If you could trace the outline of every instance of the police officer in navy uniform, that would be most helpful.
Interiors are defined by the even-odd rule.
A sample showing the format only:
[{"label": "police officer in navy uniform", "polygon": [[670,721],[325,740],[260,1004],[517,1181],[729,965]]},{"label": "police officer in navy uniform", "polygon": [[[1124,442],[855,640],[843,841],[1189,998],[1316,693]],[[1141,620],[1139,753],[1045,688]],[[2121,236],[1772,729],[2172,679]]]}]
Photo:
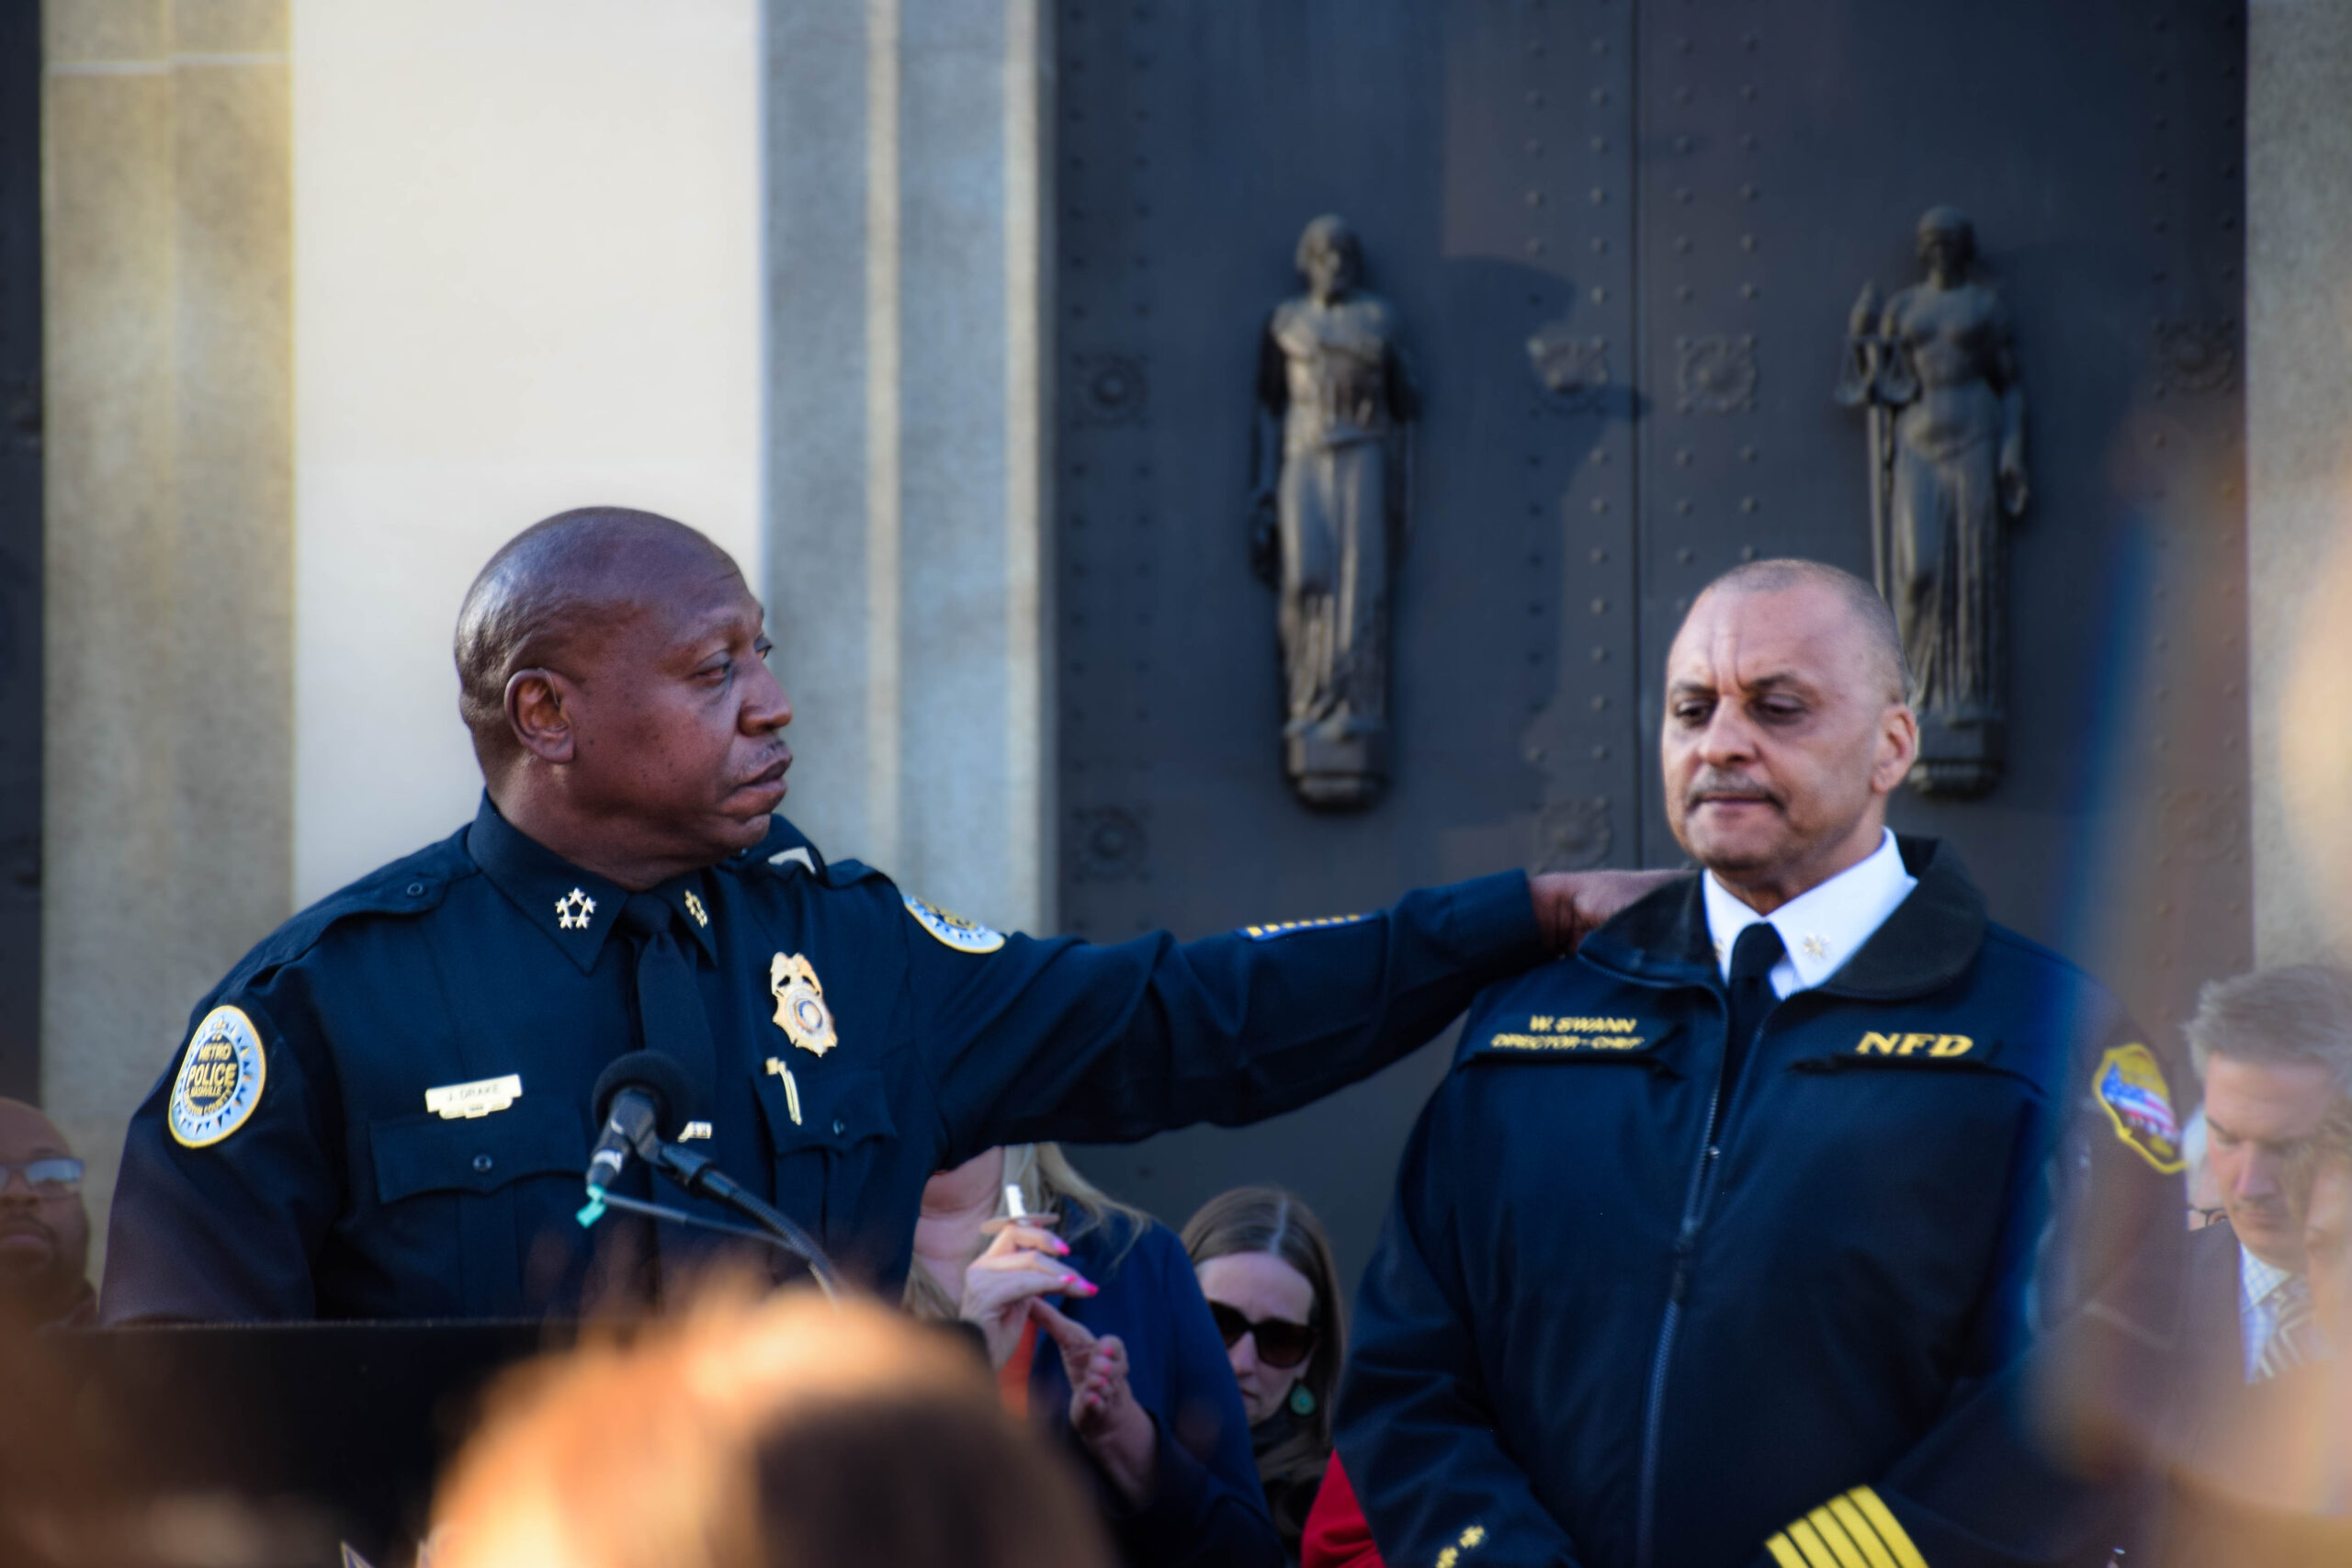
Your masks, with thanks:
[{"label": "police officer in navy uniform", "polygon": [[188,1042],[132,1121],[113,1213],[101,1311],[106,1320],[506,1316],[652,1298],[690,1238],[615,1213],[586,1232],[578,1221],[595,1079],[613,1058],[642,1047],[672,1056],[695,1092],[696,1148],[818,1235],[848,1268],[889,1291],[903,1278],[923,1181],[986,1146],[1046,1139],[1128,1139],[1198,1121],[1239,1124],[1293,1108],[1374,1071],[1435,1034],[1482,986],[1543,959],[1580,930],[1577,897],[1623,899],[1617,884],[1510,874],[1412,896],[1376,916],[1262,928],[1180,946],[1163,935],[1108,947],[999,934],[924,904],[856,862],[830,862],[781,818],[790,707],[765,663],[761,608],[726,553],[684,525],[643,513],[595,508],[547,519],[503,547],[469,592],[456,636],[462,705],[488,787],[471,824],[303,910],[254,948],[197,1008]]},{"label": "police officer in navy uniform", "polygon": [[2060,957],[1996,925],[1948,848],[1888,833],[1884,807],[1917,755],[1894,621],[1867,583],[1816,563],[1773,560],[1728,573],[1694,603],[1669,653],[1662,749],[1668,822],[1702,872],[1643,897],[1562,960],[1491,987],[1466,1020],[1455,1062],[1410,1138],[1390,1217],[1362,1288],[1337,1444],[1386,1562],[1453,1568],[1582,1564],[1589,1568],[1905,1568],[2104,1562],[2120,1534],[2118,1471],[2154,1423],[2154,1349],[2171,1335],[2184,1207],[2171,1070],[2105,990]]}]

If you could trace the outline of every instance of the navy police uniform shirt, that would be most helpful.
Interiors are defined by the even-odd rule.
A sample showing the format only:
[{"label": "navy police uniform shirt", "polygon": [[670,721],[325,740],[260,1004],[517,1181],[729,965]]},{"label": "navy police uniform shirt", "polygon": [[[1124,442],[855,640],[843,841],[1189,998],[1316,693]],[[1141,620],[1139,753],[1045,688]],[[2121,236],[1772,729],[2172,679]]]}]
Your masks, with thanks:
[{"label": "navy police uniform shirt", "polygon": [[1654,892],[1588,938],[1577,953],[1495,986],[1472,1008],[1457,1055],[1410,1138],[1389,1221],[1362,1284],[1337,1443],[1386,1561],[1446,1568],[1583,1564],[1592,1568],[1824,1568],[2105,1562],[2118,1532],[2113,1494],[2056,1461],[2058,1441],[2144,1432],[2161,1376],[2149,1359],[2171,1332],[2183,1212],[2181,1145],[2165,1066],[2109,994],[2061,958],[1986,920],[1982,898],[1944,849],[1900,840],[1916,887],[1838,972],[1769,1011],[1727,1097],[1721,1090],[1728,999],[1694,877]]},{"label": "navy police uniform shirt", "polygon": [[[654,1295],[679,1236],[614,1212],[587,1231],[578,1223],[597,1075],[650,1033],[637,1016],[638,940],[621,915],[631,896],[526,838],[486,800],[469,827],[329,897],[265,939],[197,1009],[189,1042],[133,1118],[113,1210],[101,1313],[106,1321],[505,1316]],[[818,1235],[846,1269],[890,1291],[903,1279],[924,1180],[992,1145],[1043,1139],[1124,1140],[1200,1121],[1235,1125],[1291,1109],[1374,1071],[1436,1034],[1483,986],[1544,957],[1526,879],[1517,872],[1411,896],[1377,916],[1251,930],[1181,945],[1162,934],[1113,946],[999,934],[925,906],[854,861],[829,864],[780,818],[760,847],[651,889],[691,969],[709,1035],[702,1152]]]}]

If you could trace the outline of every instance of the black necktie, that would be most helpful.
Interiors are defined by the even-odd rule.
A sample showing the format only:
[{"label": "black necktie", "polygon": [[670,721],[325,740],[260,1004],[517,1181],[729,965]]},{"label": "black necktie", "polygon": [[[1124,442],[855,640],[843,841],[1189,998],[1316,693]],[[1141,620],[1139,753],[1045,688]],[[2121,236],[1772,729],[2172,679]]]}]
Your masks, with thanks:
[{"label": "black necktie", "polygon": [[682,1118],[708,1119],[715,1077],[715,1055],[708,1022],[691,964],[679,942],[676,913],[665,900],[652,893],[637,893],[628,897],[617,920],[637,947],[637,990],[643,1046],[676,1060],[695,1088],[698,1101],[692,1108],[677,1108]]},{"label": "black necktie", "polygon": [[1771,922],[1758,920],[1745,928],[1734,944],[1728,982],[1729,1020],[1719,1106],[1727,1106],[1744,1060],[1765,1019],[1777,1001],[1769,976],[1786,951],[1782,940]]}]

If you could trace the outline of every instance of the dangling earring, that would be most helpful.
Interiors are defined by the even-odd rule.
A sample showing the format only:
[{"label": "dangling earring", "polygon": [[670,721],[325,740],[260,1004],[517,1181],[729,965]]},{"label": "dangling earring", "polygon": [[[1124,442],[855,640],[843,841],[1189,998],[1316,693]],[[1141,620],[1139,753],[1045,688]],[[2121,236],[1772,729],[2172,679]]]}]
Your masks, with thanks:
[{"label": "dangling earring", "polygon": [[1295,1415],[1303,1417],[1312,1415],[1316,1409],[1317,1403],[1312,1392],[1302,1383],[1295,1386],[1287,1401],[1288,1406]]}]

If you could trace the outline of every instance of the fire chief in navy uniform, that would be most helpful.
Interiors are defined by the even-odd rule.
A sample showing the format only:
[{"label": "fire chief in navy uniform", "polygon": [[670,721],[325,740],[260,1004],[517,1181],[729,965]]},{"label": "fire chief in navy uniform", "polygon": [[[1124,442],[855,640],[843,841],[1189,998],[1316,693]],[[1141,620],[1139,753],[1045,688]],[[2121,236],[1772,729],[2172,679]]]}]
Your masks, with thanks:
[{"label": "fire chief in navy uniform", "polygon": [[1947,848],[1887,832],[1884,806],[1917,754],[1892,615],[1866,583],[1813,562],[1742,567],[1695,602],[1669,652],[1661,752],[1669,824],[1702,872],[1645,896],[1562,960],[1495,986],[1465,1021],[1457,1059],[1408,1143],[1395,1206],[1362,1288],[1337,1446],[1387,1562],[1448,1568],[1582,1564],[1594,1568],[1905,1568],[2108,1562],[2134,1442],[2151,1432],[2184,1232],[2180,1147],[2165,1065],[2107,992],[2060,957],[1996,925]]},{"label": "fire chief in navy uniform", "polygon": [[695,1089],[700,1151],[818,1235],[848,1269],[888,1290],[903,1278],[925,1179],[991,1145],[1052,1139],[1128,1139],[1200,1120],[1232,1124],[1278,1113],[1371,1073],[1433,1035],[1485,985],[1544,958],[1581,929],[1577,898],[1616,897],[1608,880],[1500,875],[1410,897],[1374,916],[1258,929],[1180,946],[1163,935],[1108,947],[999,934],[927,906],[855,862],[829,862],[781,818],[790,706],[766,663],[761,609],[726,553],[685,525],[641,513],[596,508],[548,519],[504,546],[468,593],[455,639],[462,703],[487,786],[470,826],[320,901],[260,942],[196,1009],[189,1041],[133,1118],[114,1205],[101,1311],[106,1321],[503,1316],[659,1297],[664,1262],[690,1238],[616,1213],[586,1233],[578,1222],[595,1080],[611,1059],[643,1046],[673,1056]]}]

